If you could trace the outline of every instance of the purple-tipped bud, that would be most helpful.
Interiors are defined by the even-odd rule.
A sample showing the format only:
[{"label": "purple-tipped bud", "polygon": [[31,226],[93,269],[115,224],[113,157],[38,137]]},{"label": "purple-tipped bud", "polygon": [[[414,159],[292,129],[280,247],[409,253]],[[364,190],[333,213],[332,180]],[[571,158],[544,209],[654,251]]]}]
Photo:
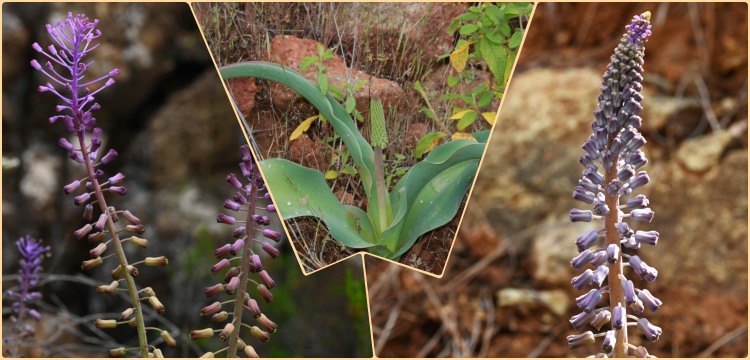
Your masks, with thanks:
[{"label": "purple-tipped bud", "polygon": [[596,313],[596,315],[591,321],[591,325],[598,330],[599,330],[605,325],[611,322],[611,313],[607,310],[600,310],[600,311]]},{"label": "purple-tipped bud", "polygon": [[92,258],[100,257],[106,250],[108,246],[104,243],[100,243],[94,248],[90,250],[90,254]]},{"label": "purple-tipped bud", "polygon": [[257,319],[260,324],[269,332],[271,333],[275,333],[278,328],[278,325],[269,319],[263,314],[261,314]]},{"label": "purple-tipped bud", "polygon": [[246,234],[246,229],[243,225],[242,227],[238,227],[234,229],[233,233],[233,237],[236,238],[244,238]]},{"label": "purple-tipped bud", "polygon": [[639,171],[628,183],[631,189],[633,189],[633,190],[646,184],[650,181],[649,177],[645,171]]},{"label": "purple-tipped bud", "polygon": [[574,268],[579,269],[580,269],[593,259],[594,255],[594,254],[591,250],[585,249],[587,250],[582,251],[579,255],[572,259],[570,263]]},{"label": "purple-tipped bud", "polygon": [[594,266],[597,267],[607,262],[607,256],[606,252],[600,251],[596,251],[598,252],[595,252],[593,257],[592,260],[588,263]]},{"label": "purple-tipped bud", "polygon": [[43,50],[39,44],[35,42],[32,44],[32,48],[36,51],[39,52],[43,52]]},{"label": "purple-tipped bud", "polygon": [[581,187],[588,191],[593,192],[598,192],[599,190],[599,186],[590,181],[588,178],[584,177],[584,178],[580,179],[578,183]]},{"label": "purple-tipped bud", "polygon": [[275,285],[275,282],[271,277],[266,270],[263,270],[259,272],[259,277],[260,275],[261,279],[265,285],[268,289],[272,289]]},{"label": "purple-tipped bud", "polygon": [[250,262],[248,271],[253,272],[259,272],[263,270],[263,266],[260,258],[258,254],[254,254],[250,257],[252,261]]},{"label": "purple-tipped bud", "polygon": [[200,316],[204,317],[205,316],[210,316],[222,310],[222,305],[221,303],[217,301],[203,308],[200,313]]},{"label": "purple-tipped bud", "polygon": [[640,230],[635,232],[634,239],[640,244],[656,245],[658,241],[659,235],[658,231],[640,231]]},{"label": "purple-tipped bud", "polygon": [[272,302],[273,298],[272,294],[265,285],[261,284],[259,284],[256,288],[263,299],[268,303]]},{"label": "purple-tipped bud", "polygon": [[267,254],[273,258],[277,258],[280,254],[280,251],[267,242],[263,242],[261,247]]},{"label": "purple-tipped bud", "polygon": [[630,307],[636,315],[642,315],[645,309],[643,302],[638,298],[636,298],[634,303],[630,305]]},{"label": "purple-tipped bud", "polygon": [[93,229],[93,228],[91,224],[87,224],[82,227],[74,232],[74,236],[78,239],[80,239],[89,234]]},{"label": "purple-tipped bud", "polygon": [[227,285],[225,289],[225,292],[230,295],[234,293],[237,289],[239,285],[239,277],[235,276],[236,277],[231,278]]},{"label": "purple-tipped bud", "polygon": [[74,149],[74,145],[71,143],[65,138],[60,138],[58,141],[58,145],[62,148],[68,151],[72,151]]},{"label": "purple-tipped bud", "polygon": [[[626,181],[635,175],[635,171],[631,165],[627,164],[623,166],[618,170],[617,176],[620,181]],[[632,183],[631,186],[632,188]]]},{"label": "purple-tipped bud", "polygon": [[647,142],[643,136],[640,133],[635,135],[632,140],[629,142],[625,146],[627,150],[632,152],[639,149],[647,143]]},{"label": "purple-tipped bud", "polygon": [[224,256],[230,252],[231,246],[230,244],[226,244],[214,250],[214,256],[219,259],[223,258]]},{"label": "purple-tipped bud", "polygon": [[646,318],[642,318],[637,321],[638,327],[650,341],[657,341],[662,333],[662,329],[659,327],[652,324]]},{"label": "purple-tipped bud", "polygon": [[261,314],[257,301],[247,296],[245,303],[245,304],[247,308],[251,313],[254,318],[258,318]]},{"label": "purple-tipped bud", "polygon": [[587,312],[591,312],[595,309],[597,305],[602,299],[602,294],[600,290],[596,289],[592,289],[587,293],[576,298],[576,302],[579,308]]},{"label": "purple-tipped bud", "polygon": [[630,216],[631,216],[633,220],[644,222],[650,222],[652,221],[654,216],[654,212],[649,208],[646,208],[642,209],[635,209],[631,211]]},{"label": "purple-tipped bud", "polygon": [[645,195],[640,194],[626,201],[626,206],[631,209],[642,209],[648,207],[649,203],[649,202]]},{"label": "purple-tipped bud", "polygon": [[101,214],[94,226],[94,230],[99,231],[103,230],[106,224],[106,221],[108,217],[107,214]]},{"label": "purple-tipped bud", "polygon": [[224,285],[219,283],[209,287],[204,288],[203,292],[206,297],[210,298],[224,291]]},{"label": "purple-tipped bud", "polygon": [[252,175],[251,170],[250,170],[245,162],[240,162],[239,165],[242,175],[246,178],[250,178]]},{"label": "purple-tipped bud", "polygon": [[231,323],[227,323],[220,333],[219,336],[220,341],[224,342],[228,340],[231,334],[234,330],[234,325],[230,322]]},{"label": "purple-tipped bud", "polygon": [[220,213],[217,217],[217,221],[218,223],[222,223],[230,225],[233,225],[235,222],[236,221],[234,217],[227,215],[223,213]]},{"label": "purple-tipped bud", "polygon": [[615,329],[621,329],[626,323],[626,310],[622,305],[618,303],[619,304],[613,308],[612,313],[612,327]]},{"label": "purple-tipped bud", "polygon": [[125,180],[125,175],[119,172],[117,174],[109,178],[108,177],[108,182],[112,185],[120,183]]},{"label": "purple-tipped bud", "polygon": [[597,230],[591,230],[586,233],[578,238],[576,242],[579,252],[583,252],[585,250],[589,248],[597,241],[599,236]]},{"label": "purple-tipped bud", "polygon": [[127,189],[123,186],[110,186],[108,190],[109,190],[109,192],[117,194],[123,196],[127,194]]},{"label": "purple-tipped bud", "polygon": [[141,220],[137,217],[132,214],[129,210],[125,210],[122,214],[125,218],[127,222],[133,225],[139,225],[141,224]]},{"label": "purple-tipped bud", "polygon": [[233,200],[238,203],[242,205],[244,205],[248,203],[247,199],[239,192],[236,192],[233,197]]},{"label": "purple-tipped bud", "polygon": [[641,167],[647,165],[648,161],[644,154],[641,150],[637,150],[626,158],[626,163],[632,165],[634,169],[637,169]]},{"label": "purple-tipped bud", "polygon": [[239,275],[240,271],[239,272],[239,267],[233,267],[228,270],[223,279],[223,281],[228,283],[233,277],[237,277]]},{"label": "purple-tipped bud", "polygon": [[211,271],[214,275],[225,269],[229,266],[230,263],[228,259],[221,259],[220,261],[215,264],[211,267]]},{"label": "purple-tipped bud", "polygon": [[644,289],[638,293],[638,299],[640,299],[646,307],[648,307],[651,311],[655,311],[659,309],[662,305],[662,301],[652,295],[649,291]]},{"label": "purple-tipped bud", "polygon": [[592,183],[597,184],[601,184],[602,180],[603,180],[603,176],[594,169],[587,167],[582,173],[583,176],[589,179]]},{"label": "purple-tipped bud", "polygon": [[589,222],[593,219],[593,215],[592,211],[588,210],[582,210],[574,208],[575,209],[571,209],[569,214],[571,222]]},{"label": "purple-tipped bud", "polygon": [[235,255],[240,252],[243,248],[245,244],[245,241],[242,239],[238,239],[231,245],[230,249],[230,253],[233,255]]},{"label": "purple-tipped bud", "polygon": [[271,197],[270,193],[265,193],[263,196],[264,200],[269,201],[273,200],[271,198]]},{"label": "purple-tipped bud", "polygon": [[623,292],[626,305],[632,305],[636,300],[636,296],[634,284],[631,280],[627,280],[623,277],[621,280],[621,285]]},{"label": "purple-tipped bud", "polygon": [[585,332],[580,334],[567,336],[567,341],[570,348],[572,349],[582,345],[591,344],[595,343],[594,333],[590,331]]},{"label": "purple-tipped bud", "polygon": [[227,177],[226,180],[227,182],[239,190],[240,190],[243,188],[242,184],[238,179],[234,173],[230,173]]},{"label": "purple-tipped bud", "polygon": [[225,200],[224,204],[224,208],[235,211],[238,211],[240,208],[240,204],[234,201],[230,200]]},{"label": "purple-tipped bud", "polygon": [[271,213],[276,213],[277,210],[276,209],[275,205],[271,204],[268,204],[266,207],[266,211],[270,212]]},{"label": "purple-tipped bud", "polygon": [[593,272],[592,284],[594,284],[598,287],[602,287],[601,286],[603,282],[605,278],[606,280],[608,273],[609,275],[609,267],[605,265],[601,265],[597,267],[596,271]]},{"label": "purple-tipped bud", "polygon": [[644,262],[637,256],[631,256],[629,263],[636,273],[643,279],[647,281],[652,282],[657,278],[658,272],[655,268],[651,267]]},{"label": "purple-tipped bud", "polygon": [[592,283],[594,276],[594,272],[590,269],[588,269],[576,277],[572,278],[571,284],[575,289],[580,290]]},{"label": "purple-tipped bud", "polygon": [[93,218],[93,205],[89,204],[87,204],[84,209],[83,215],[83,219],[87,221],[91,221]]},{"label": "purple-tipped bud", "polygon": [[607,261],[609,264],[613,264],[619,259],[620,253],[620,246],[616,244],[609,244],[606,249]]},{"label": "purple-tipped bud", "polygon": [[63,190],[65,194],[70,194],[78,188],[81,184],[79,180],[76,180],[63,187]]},{"label": "purple-tipped bud", "polygon": [[595,315],[593,312],[585,312],[585,311],[573,316],[569,321],[576,331],[580,331],[582,328],[588,324],[594,319]]},{"label": "purple-tipped bud", "polygon": [[89,193],[85,193],[78,196],[74,197],[74,204],[77,206],[79,206],[89,201],[91,194]]},{"label": "purple-tipped bud", "polygon": [[593,192],[588,191],[584,188],[581,186],[577,186],[574,191],[573,194],[573,198],[576,200],[581,201],[585,203],[591,204],[594,201],[595,195]]},{"label": "purple-tipped bud", "polygon": [[276,242],[279,242],[281,238],[281,233],[278,232],[270,229],[264,229],[262,232],[263,236],[267,238]]},{"label": "purple-tipped bud", "polygon": [[603,349],[605,353],[609,353],[613,351],[616,344],[616,337],[615,330],[610,330],[605,333],[604,339],[602,345],[602,349]]},{"label": "purple-tipped bud", "polygon": [[113,149],[111,149],[102,157],[101,162],[102,164],[106,164],[110,162],[115,159],[118,155],[117,151]]}]

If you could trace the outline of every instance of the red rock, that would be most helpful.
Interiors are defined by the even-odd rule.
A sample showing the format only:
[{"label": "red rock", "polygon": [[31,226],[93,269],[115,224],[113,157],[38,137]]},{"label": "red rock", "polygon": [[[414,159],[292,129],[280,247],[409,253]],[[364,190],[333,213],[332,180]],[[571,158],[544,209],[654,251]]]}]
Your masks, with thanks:
[{"label": "red rock", "polygon": [[255,97],[259,89],[255,82],[255,79],[249,78],[237,78],[228,80],[228,87],[241,113],[246,117],[248,117],[254,107],[255,101]]},{"label": "red rock", "polygon": [[408,128],[404,134],[403,145],[408,149],[414,149],[419,141],[428,131],[428,125],[424,123],[411,123]]},{"label": "red rock", "polygon": [[319,142],[314,141],[304,134],[290,143],[289,156],[290,160],[306,167],[316,169],[322,172],[326,171],[329,165],[330,151]]}]

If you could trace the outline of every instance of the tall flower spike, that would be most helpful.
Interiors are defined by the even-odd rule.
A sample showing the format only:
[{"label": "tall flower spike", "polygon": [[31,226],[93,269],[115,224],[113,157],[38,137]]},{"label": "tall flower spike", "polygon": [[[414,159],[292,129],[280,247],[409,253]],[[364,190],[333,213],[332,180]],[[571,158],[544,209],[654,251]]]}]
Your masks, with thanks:
[{"label": "tall flower spike", "polygon": [[37,321],[41,319],[42,315],[32,307],[33,302],[41,297],[41,293],[32,289],[38,285],[39,275],[42,270],[41,263],[45,256],[49,254],[51,248],[43,245],[41,240],[36,240],[29,236],[25,236],[16,241],[16,245],[21,256],[17,289],[6,290],[5,295],[13,301],[10,320],[12,324],[11,337],[6,340],[8,345],[5,352],[5,356],[20,357],[20,349],[29,337],[33,337],[36,329],[26,321],[30,319]]},{"label": "tall flower spike", "polygon": [[[86,181],[74,181],[62,188],[65,193],[74,196],[74,205],[83,206],[83,218],[87,223],[73,233],[79,240],[85,237],[96,246],[90,253],[93,259],[81,263],[84,270],[103,265],[106,260],[114,256],[117,263],[111,264],[113,277],[117,279],[124,277],[131,302],[128,307],[134,314],[132,321],[137,330],[139,345],[138,349],[141,357],[148,357],[150,352],[141,306],[141,298],[134,279],[138,272],[137,264],[154,265],[167,265],[166,257],[150,257],[135,263],[128,263],[120,236],[121,231],[140,234],[146,230],[138,218],[128,211],[118,211],[112,206],[108,206],[105,194],[126,195],[127,190],[122,184],[126,177],[121,173],[108,175],[98,166],[112,162],[118,156],[115,149],[102,150],[103,129],[97,127],[93,112],[102,108],[95,100],[95,95],[114,84],[120,70],[114,69],[98,77],[89,77],[91,65],[95,61],[88,59],[92,52],[101,45],[97,41],[103,35],[97,27],[98,20],[91,21],[85,15],[68,13],[67,17],[53,25],[47,24],[47,30],[54,44],[44,47],[37,43],[32,44],[32,48],[43,56],[42,63],[36,59],[31,61],[31,67],[45,76],[49,81],[39,87],[39,91],[53,94],[60,103],[55,109],[59,114],[49,118],[50,124],[61,120],[74,140],[61,139],[57,142],[68,154],[70,159],[83,165],[86,173]],[[104,285],[98,288],[103,295],[118,290],[119,283],[114,286]],[[140,248],[149,243],[144,239],[131,236],[130,241]],[[161,313],[164,309],[152,294],[149,298],[152,305]],[[118,224],[118,214],[122,214],[130,224]],[[102,256],[108,249],[101,244],[111,244],[114,253]],[[97,323],[109,327],[113,320]],[[95,214],[94,203],[99,209],[99,214]]]},{"label": "tall flower spike", "polygon": [[[276,213],[274,204],[259,205],[258,200],[269,201],[270,198],[248,146],[241,146],[242,160],[239,166],[242,178],[233,173],[227,176],[226,180],[236,192],[231,198],[224,201],[223,209],[238,213],[236,217],[221,212],[217,217],[217,222],[229,225],[237,225],[232,232],[232,238],[229,242],[219,245],[212,254],[220,260],[210,268],[211,273],[222,277],[222,282],[204,289],[204,294],[209,298],[224,293],[230,296],[231,300],[223,302],[215,301],[203,308],[201,316],[210,316],[213,322],[218,324],[216,329],[194,330],[191,334],[192,339],[203,338],[195,334],[202,332],[206,334],[220,333],[219,339],[226,343],[227,358],[236,357],[239,350],[252,357],[258,356],[253,347],[246,344],[242,337],[242,328],[251,336],[263,342],[268,341],[270,335],[258,327],[245,323],[246,319],[250,319],[270,332],[276,331],[277,325],[262,313],[254,296],[271,303],[273,297],[269,289],[273,288],[276,283],[262,265],[260,256],[255,249],[261,250],[274,259],[281,254],[275,245],[283,236],[277,231],[262,227],[269,224],[269,217],[256,212]],[[233,310],[223,308],[224,304],[234,303]],[[257,289],[248,293],[248,285]],[[236,260],[240,260],[241,264],[231,263]],[[254,244],[261,245],[254,248]]]},{"label": "tall flower spike", "polygon": [[[626,314],[629,307],[638,316],[647,308],[655,312],[663,303],[647,290],[636,289],[632,281],[626,278],[624,264],[629,263],[632,273],[650,282],[656,279],[657,271],[632,253],[642,244],[656,245],[659,237],[658,231],[631,230],[625,219],[641,222],[651,222],[654,216],[645,195],[631,195],[633,191],[647,185],[650,180],[645,171],[636,171],[648,162],[642,148],[647,142],[639,131],[642,121],[639,115],[641,110],[644,48],[651,34],[650,11],[632,18],[604,73],[598,109],[594,111],[593,131],[582,147],[584,154],[579,161],[584,167],[581,179],[573,192],[574,199],[589,205],[591,210],[574,208],[570,212],[571,222],[604,221],[603,231],[592,230],[577,239],[576,245],[580,254],[570,262],[573,267],[581,271],[588,263],[594,266],[573,278],[572,285],[579,290],[594,286],[588,293],[577,298],[578,306],[585,311],[569,320],[577,331],[584,331],[587,324],[602,332],[594,336],[591,331],[567,337],[570,347],[583,343],[595,342],[595,337],[603,337],[602,349],[608,357],[625,357],[637,355],[636,346],[628,342],[628,319],[635,316]],[[636,323],[648,340],[656,341],[661,334],[661,328],[649,323],[646,318],[637,319]],[[608,305],[597,308],[604,292],[608,294]],[[606,315],[596,318],[586,314],[611,314],[609,322]]]}]

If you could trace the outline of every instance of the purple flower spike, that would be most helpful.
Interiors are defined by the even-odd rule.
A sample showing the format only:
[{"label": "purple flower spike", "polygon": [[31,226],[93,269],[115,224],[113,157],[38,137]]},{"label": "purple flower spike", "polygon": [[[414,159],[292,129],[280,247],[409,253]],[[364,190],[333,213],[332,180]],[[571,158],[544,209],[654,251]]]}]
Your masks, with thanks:
[{"label": "purple flower spike", "polygon": [[651,26],[650,22],[651,12],[646,12],[642,14],[634,17],[630,25],[627,26],[627,35],[629,36],[631,44],[641,47],[647,42],[651,34]]}]

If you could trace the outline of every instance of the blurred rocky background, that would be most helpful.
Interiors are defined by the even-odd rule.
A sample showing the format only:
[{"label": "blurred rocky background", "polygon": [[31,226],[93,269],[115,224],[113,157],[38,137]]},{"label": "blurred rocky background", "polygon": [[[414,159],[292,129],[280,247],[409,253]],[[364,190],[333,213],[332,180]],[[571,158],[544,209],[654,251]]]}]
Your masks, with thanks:
[{"label": "blurred rocky background", "polygon": [[[576,274],[568,262],[576,253],[574,241],[582,232],[580,225],[568,222],[568,210],[578,204],[570,197],[582,170],[576,161],[582,152],[580,146],[588,137],[604,68],[631,17],[649,9],[652,13],[653,35],[646,47],[643,125],[651,183],[643,188],[657,216],[646,228],[660,231],[659,246],[640,250],[644,259],[659,270],[659,278],[647,288],[665,303],[650,319],[665,332],[653,345],[638,334],[630,337],[635,344],[643,344],[658,357],[747,357],[748,265],[747,39],[747,4],[579,4],[543,3],[537,7],[495,129],[444,277],[439,280],[406,271],[394,265],[367,264],[377,356],[581,357],[598,352],[596,347],[569,350],[564,337],[574,332],[567,319],[578,312],[569,279]],[[390,281],[378,279],[388,273]]]},{"label": "blurred rocky background", "polygon": [[[117,67],[122,71],[115,84],[96,97],[103,108],[95,113],[97,125],[105,130],[105,146],[116,148],[121,155],[108,168],[126,174],[127,197],[112,200],[119,209],[129,209],[143,220],[151,244],[148,255],[167,255],[171,263],[164,269],[143,269],[138,282],[152,286],[168,310],[165,316],[148,315],[178,335],[179,348],[164,353],[169,356],[197,356],[205,344],[195,344],[184,335],[191,329],[206,327],[206,320],[197,315],[206,302],[201,290],[215,281],[208,270],[213,263],[212,249],[232,235],[214,219],[231,192],[224,180],[228,172],[234,172],[240,159],[239,146],[246,143],[189,7],[185,4],[92,3],[88,4],[2,4],[3,8],[2,129],[3,175],[2,188],[3,288],[12,287],[18,266],[15,240],[25,234],[44,239],[52,248],[52,258],[45,260],[45,277],[43,309],[45,314],[38,337],[39,345],[29,356],[104,356],[107,349],[118,343],[133,344],[132,331],[96,332],[91,314],[120,313],[125,302],[96,295],[94,286],[110,277],[107,269],[82,274],[79,263],[88,257],[89,244],[75,240],[71,233],[82,225],[80,210],[60,188],[83,173],[55,143],[67,133],[61,124],[48,124],[56,104],[54,96],[35,90],[45,79],[28,65],[30,60],[38,55],[31,47],[32,42],[51,43],[44,26],[66,16],[69,11],[100,20],[101,46],[91,55],[96,60],[89,71],[98,75]],[[268,345],[256,347],[265,356],[370,356],[369,332],[360,258],[353,259],[343,266],[304,279],[287,240],[282,241],[282,258],[263,262],[277,281],[275,302],[269,306],[269,315],[281,328]],[[4,320],[9,313],[7,306],[3,308]],[[318,332],[323,323],[328,331]]]}]

